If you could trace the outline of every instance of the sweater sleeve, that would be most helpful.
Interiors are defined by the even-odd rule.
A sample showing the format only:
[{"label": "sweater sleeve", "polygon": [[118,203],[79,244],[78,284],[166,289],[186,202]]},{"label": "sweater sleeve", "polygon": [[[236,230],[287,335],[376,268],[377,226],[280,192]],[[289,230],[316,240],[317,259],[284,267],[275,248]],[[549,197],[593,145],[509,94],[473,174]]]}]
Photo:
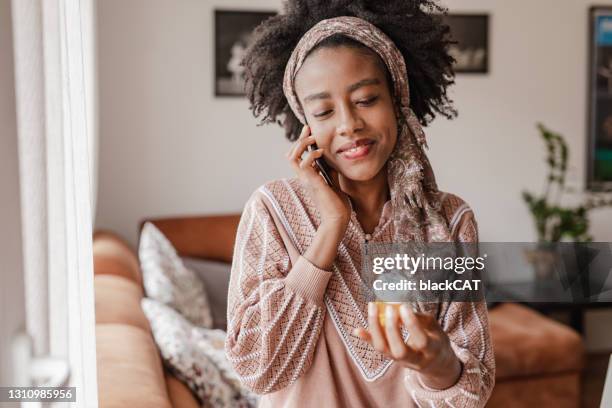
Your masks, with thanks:
[{"label": "sweater sleeve", "polygon": [[325,314],[323,298],[331,273],[318,268],[301,255],[292,266],[290,257],[275,223],[260,193],[256,192],[247,202],[239,224],[234,251],[228,298],[228,330],[225,346],[227,356],[243,384],[258,394],[269,393],[283,388],[296,381],[311,365],[317,340],[320,334]]},{"label": "sweater sleeve", "polygon": [[[447,302],[441,306],[439,323],[449,337],[453,349],[462,364],[462,372],[457,383],[446,390],[434,390],[425,386],[416,371],[408,370],[404,382],[417,406],[484,407],[492,391],[495,381],[495,361],[489,331],[487,306],[484,300],[477,302]],[[460,242],[478,242],[477,227],[472,210],[464,214],[458,226],[456,239]]]}]

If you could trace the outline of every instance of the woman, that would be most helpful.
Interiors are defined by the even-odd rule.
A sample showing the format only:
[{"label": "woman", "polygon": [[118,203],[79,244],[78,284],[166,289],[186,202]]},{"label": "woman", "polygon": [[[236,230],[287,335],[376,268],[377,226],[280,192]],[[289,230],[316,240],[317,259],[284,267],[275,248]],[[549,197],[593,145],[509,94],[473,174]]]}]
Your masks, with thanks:
[{"label": "woman", "polygon": [[[450,117],[455,114],[446,96],[452,59],[447,54],[446,27],[430,11],[440,11],[432,1],[403,1],[381,2],[289,2],[284,13],[263,23],[255,32],[255,40],[245,60],[249,96],[256,116],[265,113],[264,121],[275,121],[282,116],[289,140],[296,140],[287,156],[296,174],[296,178],[268,182],[249,198],[238,229],[229,291],[227,355],[244,384],[261,395],[261,406],[365,407],[370,406],[484,406],[493,386],[495,369],[484,302],[424,304],[415,312],[411,307],[387,308],[385,326],[380,326],[377,303],[367,303],[368,291],[360,276],[363,242],[471,242],[477,240],[474,214],[460,198],[439,191],[424,150],[425,139],[421,126],[437,112]],[[327,185],[314,160],[324,159],[334,185]]]}]

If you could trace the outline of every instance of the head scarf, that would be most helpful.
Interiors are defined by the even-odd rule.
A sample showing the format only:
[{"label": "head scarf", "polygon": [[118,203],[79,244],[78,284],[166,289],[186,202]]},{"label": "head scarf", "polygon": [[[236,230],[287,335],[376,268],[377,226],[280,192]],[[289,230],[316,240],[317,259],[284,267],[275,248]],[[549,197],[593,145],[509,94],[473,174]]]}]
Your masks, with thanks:
[{"label": "head scarf", "polygon": [[404,58],[391,39],[377,27],[362,19],[350,16],[343,16],[320,21],[302,37],[293,51],[284,71],[283,90],[290,107],[302,124],[306,124],[305,116],[295,90],[294,83],[296,75],[311,50],[324,39],[337,34],[344,35],[363,44],[378,54],[388,69],[393,82],[393,91],[400,115],[398,119],[398,139],[389,159],[387,176],[390,192],[396,243],[407,242],[451,242],[448,225],[440,212],[441,203],[433,171],[424,150],[427,145],[424,132],[410,105],[408,77]]}]

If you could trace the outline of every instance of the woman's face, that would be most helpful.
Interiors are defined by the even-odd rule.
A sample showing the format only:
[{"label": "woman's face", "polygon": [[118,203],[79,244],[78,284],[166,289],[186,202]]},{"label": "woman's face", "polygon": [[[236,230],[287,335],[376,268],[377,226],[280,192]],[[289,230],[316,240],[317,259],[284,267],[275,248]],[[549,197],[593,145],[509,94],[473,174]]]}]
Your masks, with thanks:
[{"label": "woman's face", "polygon": [[346,178],[356,181],[365,181],[373,179],[382,169],[389,157],[395,145],[397,137],[397,125],[393,101],[386,78],[385,72],[375,54],[369,56],[362,50],[344,46],[320,48],[308,56],[295,78],[295,88],[309,125],[319,148],[323,148],[325,161]]}]

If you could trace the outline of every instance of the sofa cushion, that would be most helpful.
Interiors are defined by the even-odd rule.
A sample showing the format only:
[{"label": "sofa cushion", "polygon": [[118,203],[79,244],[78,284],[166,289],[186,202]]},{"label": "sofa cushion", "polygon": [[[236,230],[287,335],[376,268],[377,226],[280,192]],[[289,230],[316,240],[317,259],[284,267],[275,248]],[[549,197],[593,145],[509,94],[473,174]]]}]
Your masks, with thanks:
[{"label": "sofa cushion", "polygon": [[527,307],[512,303],[506,303],[495,308],[489,314],[492,341],[494,348],[496,364],[496,378],[500,379],[536,375],[579,371],[582,367],[583,357],[583,345],[580,336],[572,329],[545,316]]},{"label": "sofa cushion", "polygon": [[195,325],[208,328],[212,327],[213,323],[212,316],[204,283],[193,271],[185,266],[170,242],[152,223],[146,222],[141,232],[139,247],[139,259],[142,270],[144,286],[147,296],[173,308]]},{"label": "sofa cushion", "polygon": [[95,275],[102,274],[106,274],[122,276],[137,283],[138,285],[142,286],[142,279],[137,256],[127,244],[114,234],[101,231],[94,233],[93,249],[94,271]]},{"label": "sofa cushion", "polygon": [[194,393],[204,406],[225,407],[232,407],[236,406],[249,407],[257,405],[257,396],[242,386],[233,368],[227,359],[224,350],[225,332],[218,330],[213,330],[195,326],[173,309],[152,299],[142,298],[142,308],[151,324],[152,332],[166,366],[177,378],[185,383]]},{"label": "sofa cushion", "polygon": [[182,258],[185,265],[190,269],[194,271],[205,284],[213,319],[213,328],[217,329],[226,330],[227,322],[227,302],[231,269],[231,265],[224,262],[191,258]]},{"label": "sofa cushion", "polygon": [[579,373],[565,373],[556,375],[546,375],[542,376],[516,379],[514,380],[510,379],[496,382],[490,398],[487,403],[486,408],[523,408],[527,407],[550,408],[576,408],[580,406],[581,392]]},{"label": "sofa cushion", "polygon": [[128,324],[142,329],[148,332],[150,328],[148,321],[143,313],[140,305],[140,301],[143,296],[142,288],[135,283],[123,277],[112,275],[97,275],[94,277],[95,299],[95,307],[96,323],[119,323]]},{"label": "sofa cushion", "polygon": [[97,368],[99,408],[106,408],[172,408],[167,392],[162,366],[158,351],[150,334],[141,329],[129,325],[117,324],[97,324],[96,329]]},{"label": "sofa cushion", "polygon": [[173,375],[167,372],[166,371],[165,378],[169,397],[173,408],[199,408],[200,406],[190,390],[184,383],[180,381]]}]

